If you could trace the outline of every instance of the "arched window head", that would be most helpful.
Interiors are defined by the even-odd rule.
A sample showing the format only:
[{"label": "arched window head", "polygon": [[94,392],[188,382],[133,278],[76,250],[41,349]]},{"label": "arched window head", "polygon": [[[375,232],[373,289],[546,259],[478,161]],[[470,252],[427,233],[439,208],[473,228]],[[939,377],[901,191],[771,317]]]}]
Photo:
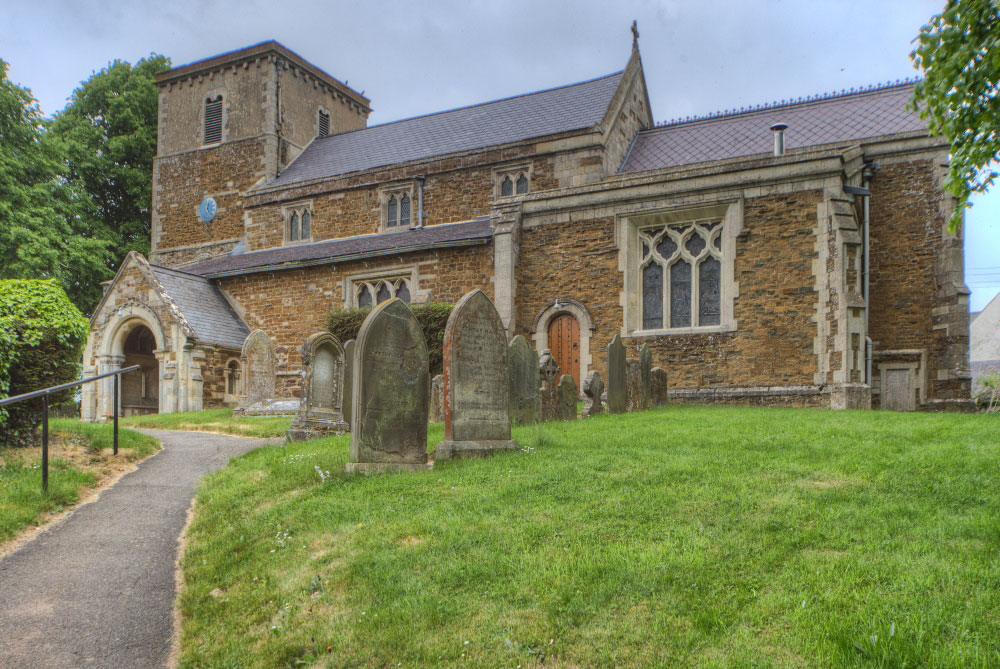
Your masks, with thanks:
[{"label": "arched window head", "polygon": [[358,307],[368,307],[372,306],[373,298],[370,287],[366,284],[361,284],[359,288],[357,304]]},{"label": "arched window head", "polygon": [[383,281],[378,283],[378,290],[377,299],[378,303],[381,303],[392,298],[393,296],[391,291],[390,286],[387,282]]},{"label": "arched window head", "polygon": [[528,180],[525,174],[523,172],[518,178],[516,184],[516,194],[524,194],[528,193]]},{"label": "arched window head", "polygon": [[290,217],[289,230],[289,241],[296,241],[300,239],[300,232],[299,217],[297,212],[293,212]]},{"label": "arched window head", "polygon": [[404,193],[400,200],[399,227],[409,227],[410,221],[410,199],[408,195]]},{"label": "arched window head", "polygon": [[227,364],[226,375],[227,394],[234,395],[238,394],[239,371],[239,364],[237,360],[232,360]]},{"label": "arched window head", "polygon": [[513,182],[509,176],[505,175],[501,183],[501,196],[509,196],[513,194]]},{"label": "arched window head", "polygon": [[311,213],[307,210],[302,213],[300,233],[300,239],[310,239],[311,217]]}]

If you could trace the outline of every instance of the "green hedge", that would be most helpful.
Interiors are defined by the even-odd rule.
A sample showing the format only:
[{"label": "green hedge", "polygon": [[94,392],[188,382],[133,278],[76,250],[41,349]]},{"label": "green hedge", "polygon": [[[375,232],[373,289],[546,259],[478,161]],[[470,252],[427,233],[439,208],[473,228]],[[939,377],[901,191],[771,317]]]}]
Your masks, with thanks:
[{"label": "green hedge", "polygon": [[[81,355],[89,332],[89,322],[70,301],[56,280],[0,280],[0,397],[14,396],[79,379]],[[42,401],[38,399],[11,405],[0,410],[0,444],[20,446],[32,444],[40,422]],[[50,405],[71,401],[75,392],[71,389],[50,396]]]},{"label": "green hedge", "polygon": [[[429,355],[430,375],[442,374],[443,366],[443,337],[448,318],[454,305],[438,303],[408,305],[424,331]],[[356,338],[364,320],[370,312],[370,308],[331,309],[327,318],[327,329],[343,343]]]}]

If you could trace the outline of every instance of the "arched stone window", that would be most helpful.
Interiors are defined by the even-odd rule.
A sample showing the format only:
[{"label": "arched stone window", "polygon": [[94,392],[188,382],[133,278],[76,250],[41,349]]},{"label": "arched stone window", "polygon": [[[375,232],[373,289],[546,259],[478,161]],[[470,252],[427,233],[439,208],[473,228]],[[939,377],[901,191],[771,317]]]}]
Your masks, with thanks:
[{"label": "arched stone window", "polygon": [[239,361],[234,359],[229,361],[226,366],[225,371],[226,395],[234,398],[240,394],[240,368]]},{"label": "arched stone window", "polygon": [[530,165],[519,165],[521,166],[506,167],[495,171],[496,193],[498,197],[509,197],[515,195],[521,195],[529,193],[530,189]]},{"label": "arched stone window", "polygon": [[721,238],[722,228],[720,220],[699,220],[639,230],[642,244],[641,276],[642,314],[642,330],[650,330],[718,326],[721,321]]},{"label": "arched stone window", "polygon": [[399,278],[373,279],[354,282],[355,304],[359,307],[369,307],[387,300],[397,297],[407,303],[411,302],[411,292],[408,278],[398,277]]},{"label": "arched stone window", "polygon": [[286,244],[291,243],[298,243],[311,241],[312,203],[301,203],[284,207],[283,210],[285,221],[285,228],[284,241]]}]

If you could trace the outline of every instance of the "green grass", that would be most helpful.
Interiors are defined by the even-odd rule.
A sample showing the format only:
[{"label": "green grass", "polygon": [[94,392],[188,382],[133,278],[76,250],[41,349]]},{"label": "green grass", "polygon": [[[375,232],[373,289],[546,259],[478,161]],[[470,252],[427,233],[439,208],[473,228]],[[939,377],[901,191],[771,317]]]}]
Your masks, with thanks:
[{"label": "green grass", "polygon": [[234,417],[232,409],[214,409],[196,412],[157,414],[130,417],[122,419],[122,424],[132,427],[152,429],[206,431],[242,436],[267,438],[284,436],[292,420],[293,416],[256,416]]},{"label": "green grass", "polygon": [[[430,472],[362,477],[342,474],[349,439],[341,437],[253,451],[202,483],[182,565],[186,586],[181,596],[183,667],[419,666],[1000,666],[1000,445],[998,416],[693,407],[673,407],[648,412],[514,430],[516,439],[529,449],[484,460],[440,463]],[[441,439],[441,425],[432,425],[429,445]]]},{"label": "green grass", "polygon": [[[76,503],[84,490],[95,485],[97,480],[92,467],[59,457],[50,457],[48,489],[47,493],[42,491],[40,449],[16,449],[0,447],[0,544],[13,538],[29,526],[39,523],[46,514],[59,511]],[[83,423],[75,419],[54,419],[49,422],[53,441],[62,440],[83,446],[87,464],[100,465],[103,459],[115,457],[101,452],[113,447],[112,425],[108,424]],[[141,459],[159,450],[160,446],[158,440],[127,429],[121,429],[119,433],[119,460],[125,462]],[[63,449],[53,443],[52,452],[57,453]]]}]

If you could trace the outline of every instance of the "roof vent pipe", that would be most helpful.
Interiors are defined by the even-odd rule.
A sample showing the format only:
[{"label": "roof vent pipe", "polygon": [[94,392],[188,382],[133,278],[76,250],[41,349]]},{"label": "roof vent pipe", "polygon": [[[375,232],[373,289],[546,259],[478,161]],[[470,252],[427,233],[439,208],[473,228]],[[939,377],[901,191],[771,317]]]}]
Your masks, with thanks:
[{"label": "roof vent pipe", "polygon": [[785,151],[785,135],[784,131],[788,128],[788,125],[783,123],[778,123],[771,126],[770,129],[773,134],[773,155],[776,157],[780,157],[784,155]]}]

